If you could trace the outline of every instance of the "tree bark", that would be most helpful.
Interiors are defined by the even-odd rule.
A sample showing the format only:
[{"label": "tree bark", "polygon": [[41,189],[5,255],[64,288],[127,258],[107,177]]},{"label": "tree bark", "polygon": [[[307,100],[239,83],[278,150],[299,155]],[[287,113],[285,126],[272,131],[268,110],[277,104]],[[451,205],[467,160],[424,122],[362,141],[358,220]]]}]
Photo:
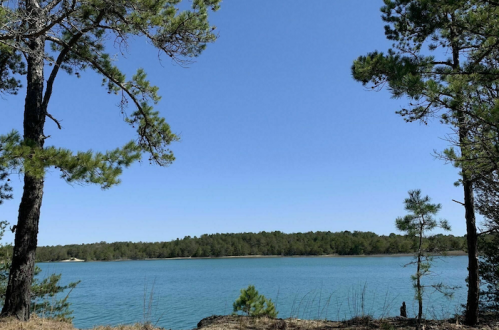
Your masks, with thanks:
[{"label": "tree bark", "polygon": [[[479,271],[478,248],[478,237],[477,233],[474,206],[473,183],[466,169],[462,169],[462,175],[464,195],[464,200],[465,214],[467,233],[468,259],[468,293],[464,324],[473,326],[479,323]],[[459,130],[459,137],[461,148],[461,154],[466,155],[467,132],[464,127],[465,123],[465,120],[461,114],[458,118],[460,127]]]},{"label": "tree bark", "polygon": [[[472,326],[477,324],[479,320],[479,267],[478,254],[476,222],[475,218],[473,188],[472,179],[466,171],[466,169],[462,169],[462,175],[464,195],[464,199],[465,215],[467,231],[468,257],[468,293],[464,324]],[[466,156],[467,140],[468,131],[467,126],[466,119],[461,111],[456,111],[458,123],[458,131],[461,156]],[[459,72],[460,64],[460,48],[454,43],[452,44],[453,64],[454,71]],[[451,40],[454,40],[458,34],[451,29]],[[454,15],[452,19],[454,22]]]},{"label": "tree bark", "polygon": [[[473,326],[479,323],[479,271],[478,248],[478,238],[476,226],[473,186],[472,180],[464,167],[462,170],[462,177],[464,196],[465,215],[467,232],[468,260],[468,293],[464,324]],[[459,132],[459,139],[462,156],[466,157],[467,151],[467,136],[466,121],[462,114],[458,114]]]},{"label": "tree bark", "polygon": [[[34,274],[35,258],[40,211],[42,202],[44,181],[43,177],[31,175],[25,167],[24,189],[19,211],[12,262],[6,294],[5,302],[2,311],[2,316],[14,316],[21,320],[28,320],[30,315],[31,294],[30,290]],[[32,143],[34,147],[42,148],[45,140],[43,132],[45,120],[45,110],[42,105],[44,84],[44,57],[45,39],[40,36],[29,41],[30,50],[27,56],[27,92],[25,101],[24,124],[24,140]],[[35,17],[39,9],[35,2],[27,1],[27,7],[31,7],[32,13]]]},{"label": "tree bark", "polygon": [[473,187],[466,174],[463,174],[463,179],[465,206],[465,213],[467,229],[468,259],[468,290],[467,303],[465,317],[465,325],[475,326],[479,321],[479,266],[478,255],[477,236],[476,223],[474,211],[474,206]]},{"label": "tree bark", "polygon": [[[471,178],[464,167],[462,170],[462,176],[464,195],[464,200],[465,214],[467,233],[468,259],[468,293],[464,324],[473,326],[479,323],[479,271],[478,248],[478,239],[474,207],[473,183]],[[466,157],[467,133],[465,118],[461,114],[458,116],[459,128],[459,140],[461,148],[461,154]]]},{"label": "tree bark", "polygon": [[417,284],[418,306],[417,329],[421,329],[422,324],[423,304],[422,297],[421,276],[421,272],[420,268],[421,264],[422,248],[422,242],[424,226],[424,218],[422,219],[420,223],[419,234],[419,242],[417,260],[417,274],[416,272],[417,280]]}]

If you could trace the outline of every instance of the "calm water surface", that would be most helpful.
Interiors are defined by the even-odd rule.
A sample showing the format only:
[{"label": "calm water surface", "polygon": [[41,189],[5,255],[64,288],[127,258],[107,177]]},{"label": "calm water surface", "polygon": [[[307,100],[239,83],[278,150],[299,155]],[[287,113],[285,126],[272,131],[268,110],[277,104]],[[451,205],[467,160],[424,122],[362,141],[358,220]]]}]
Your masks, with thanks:
[{"label": "calm water surface", "polygon": [[[275,302],[280,317],[343,319],[362,313],[362,292],[364,291],[364,313],[378,317],[384,315],[397,315],[402,301],[406,301],[408,313],[414,315],[417,308],[413,301],[414,296],[410,276],[416,271],[414,266],[403,267],[412,260],[412,257],[346,257],[342,258],[260,258],[138,261],[65,263],[41,263],[42,277],[52,273],[61,273],[63,282],[82,280],[69,297],[74,313],[74,326],[85,329],[98,325],[132,324],[137,322],[150,321],[162,327],[174,329],[193,329],[202,318],[215,314],[231,314],[233,301],[239,296],[239,290],[253,283],[259,292]],[[466,276],[467,257],[444,257],[434,262],[434,275],[427,280],[434,283],[443,282],[449,285],[461,286],[450,301],[432,290],[427,289],[425,310],[428,317],[441,318],[453,315],[466,300],[465,280]]]}]

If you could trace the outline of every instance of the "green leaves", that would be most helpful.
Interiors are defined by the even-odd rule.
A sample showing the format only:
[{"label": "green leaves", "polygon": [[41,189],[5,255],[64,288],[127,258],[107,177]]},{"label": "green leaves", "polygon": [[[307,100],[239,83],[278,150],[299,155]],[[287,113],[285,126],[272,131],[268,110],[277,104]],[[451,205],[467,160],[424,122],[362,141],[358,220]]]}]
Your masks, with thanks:
[{"label": "green leaves", "polygon": [[481,310],[497,313],[499,310],[499,255],[497,252],[497,248],[499,245],[499,236],[496,231],[480,237],[480,242],[481,260],[480,277],[483,284],[481,288],[480,296]]},{"label": "green leaves", "polygon": [[394,42],[392,47],[386,54],[375,52],[359,57],[354,63],[352,70],[354,79],[376,90],[387,86],[393,97],[406,97],[410,99],[409,104],[397,112],[408,122],[420,121],[426,124],[430,118],[437,118],[442,123],[451,125],[458,138],[448,137],[449,142],[460,149],[459,153],[443,152],[440,157],[455,164],[463,169],[462,173],[473,182],[494,170],[499,162],[499,153],[494,152],[497,148],[499,132],[497,112],[497,86],[499,82],[499,46],[498,29],[499,6],[495,3],[473,0],[385,0],[382,9],[382,18],[387,24],[385,28],[386,37]]},{"label": "green leaves", "polygon": [[278,312],[275,309],[275,307],[271,300],[266,298],[262,295],[260,295],[253,285],[249,285],[247,289],[242,289],[240,297],[233,303],[233,309],[234,313],[241,311],[249,316],[258,317],[265,316],[273,318],[277,317]]},{"label": "green leaves", "polygon": [[[31,289],[31,294],[33,297],[31,306],[31,310],[39,316],[47,318],[52,318],[60,320],[69,321],[73,319],[72,312],[68,298],[72,291],[81,281],[73,282],[63,286],[60,282],[61,278],[61,274],[51,274],[50,276],[40,279],[35,277]],[[42,270],[37,266],[35,266],[35,275],[39,274]],[[66,293],[63,299],[56,299],[59,294]]]},{"label": "green leaves", "polygon": [[[0,92],[15,94],[21,85],[17,77],[26,72],[22,54],[45,57],[45,63],[52,67],[43,99],[43,111],[48,112],[53,84],[60,70],[80,77],[88,68],[103,76],[103,83],[109,94],[120,95],[119,107],[125,121],[137,131],[137,139],[118,149],[104,153],[78,152],[52,147],[41,149],[15,135],[2,137],[0,165],[19,169],[24,173],[39,177],[43,176],[47,168],[52,167],[60,170],[62,178],[69,182],[95,183],[106,189],[120,182],[118,178],[123,168],[140,159],[142,154],[148,153],[149,162],[164,166],[171,164],[175,158],[168,145],[179,140],[159,112],[153,108],[160,100],[157,87],[149,81],[143,69],[139,68],[130,80],[115,64],[116,57],[107,50],[110,37],[118,45],[125,45],[130,37],[134,36],[143,38],[174,61],[181,64],[189,63],[189,58],[199,56],[208,43],[216,40],[215,29],[208,21],[209,11],[217,11],[222,0],[193,0],[190,9],[180,9],[180,0],[79,0],[72,3],[50,0],[41,2],[42,10],[35,19],[40,19],[30,28],[21,24],[27,14],[17,5],[0,7]],[[47,54],[31,54],[29,46],[32,39],[43,35],[49,45]]]},{"label": "green leaves", "polygon": [[[16,75],[25,75],[25,65],[22,59],[22,55],[16,51],[12,48],[5,45],[0,44],[0,93],[16,94],[21,86],[21,82]],[[2,8],[0,6],[0,24],[1,22],[1,12]]]},{"label": "green leaves", "polygon": [[42,148],[36,147],[34,143],[22,140],[17,132],[13,132],[5,136],[0,136],[0,165],[3,164],[12,170],[16,170],[34,177],[43,177],[47,169],[51,167],[60,170],[62,178],[69,183],[97,184],[106,189],[120,182],[118,178],[121,173],[123,168],[129,166],[134,162],[141,158],[141,149],[135,142],[131,141],[121,148],[102,153],[98,152],[94,153],[91,151],[74,153],[69,149],[50,147]]},{"label": "green leaves", "polygon": [[433,216],[439,212],[441,208],[441,204],[432,204],[429,196],[421,196],[421,190],[411,190],[409,193],[409,197],[404,200],[405,209],[411,213],[403,217],[396,218],[396,226],[398,230],[406,232],[410,236],[424,236],[425,231],[430,231],[436,227],[440,227],[446,230],[451,230],[446,220],[436,221]]},{"label": "green leaves", "polygon": [[13,198],[12,197],[12,189],[8,183],[4,181],[10,181],[10,179],[8,179],[8,173],[4,167],[0,166],[0,205],[2,204],[4,200]]}]

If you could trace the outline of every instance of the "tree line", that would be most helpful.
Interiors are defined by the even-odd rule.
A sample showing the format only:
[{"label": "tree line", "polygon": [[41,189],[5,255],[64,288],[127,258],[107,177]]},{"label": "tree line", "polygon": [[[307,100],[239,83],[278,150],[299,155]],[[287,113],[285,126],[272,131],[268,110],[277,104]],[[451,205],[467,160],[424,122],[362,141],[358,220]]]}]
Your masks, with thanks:
[{"label": "tree line", "polygon": [[[105,261],[131,259],[136,260],[151,258],[173,258],[243,256],[259,255],[268,256],[272,255],[291,256],[316,256],[336,254],[341,255],[367,255],[378,254],[411,253],[415,251],[417,247],[414,237],[394,234],[386,235],[380,235],[370,232],[351,231],[335,232],[314,232],[285,234],[279,231],[269,232],[225,234],[206,234],[199,237],[186,237],[167,242],[144,243],[120,242],[108,243],[104,242],[89,244],[37,247],[37,262],[58,261],[73,258],[82,259],[86,261]],[[466,249],[466,237],[440,234],[425,238],[424,243],[429,252],[452,251],[462,251]]]}]

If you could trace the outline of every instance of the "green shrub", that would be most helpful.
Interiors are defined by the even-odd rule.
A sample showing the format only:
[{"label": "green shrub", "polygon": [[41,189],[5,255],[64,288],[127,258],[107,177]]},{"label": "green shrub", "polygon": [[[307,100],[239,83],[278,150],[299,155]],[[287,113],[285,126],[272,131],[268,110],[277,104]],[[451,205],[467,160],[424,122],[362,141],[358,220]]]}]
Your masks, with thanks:
[{"label": "green shrub", "polygon": [[233,307],[234,314],[236,314],[239,310],[249,316],[258,317],[265,316],[273,318],[277,317],[278,312],[276,311],[275,306],[270,299],[265,298],[265,296],[259,294],[253,285],[249,285],[247,289],[242,289],[241,294],[238,299],[234,302]]}]

